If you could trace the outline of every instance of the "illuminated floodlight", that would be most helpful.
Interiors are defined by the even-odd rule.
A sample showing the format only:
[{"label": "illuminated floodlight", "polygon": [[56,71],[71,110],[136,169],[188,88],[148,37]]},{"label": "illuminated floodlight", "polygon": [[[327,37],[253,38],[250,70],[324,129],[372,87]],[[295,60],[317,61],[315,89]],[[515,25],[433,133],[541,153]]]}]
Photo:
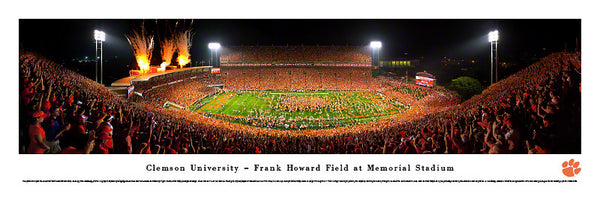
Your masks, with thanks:
[{"label": "illuminated floodlight", "polygon": [[208,45],[209,49],[214,50],[218,49],[222,46],[218,43],[209,43]]},{"label": "illuminated floodlight", "polygon": [[[95,30],[94,31],[94,35],[96,47],[96,82],[98,82],[98,67],[97,69],[98,60],[99,58],[100,60],[100,84],[103,84],[103,62],[102,55],[103,57],[102,45],[105,40],[105,34],[103,31]],[[100,57],[98,58],[98,42],[100,42]]]},{"label": "illuminated floodlight", "polygon": [[95,30],[94,32],[94,36],[95,40],[100,41],[105,41],[105,33],[103,31]]},{"label": "illuminated floodlight", "polygon": [[[221,46],[219,43],[215,42],[212,42],[208,44],[208,46],[211,51],[211,57],[209,61],[209,65],[218,67],[219,66],[218,62],[219,58],[218,53]],[[213,53],[214,51],[214,55]]]},{"label": "illuminated floodlight", "polygon": [[498,30],[494,30],[488,34],[488,40],[490,43],[490,49],[491,53],[490,54],[491,58],[490,83],[491,86],[494,82],[494,71],[495,73],[495,82],[499,81],[498,80],[498,52],[497,54],[498,44],[499,34]]},{"label": "illuminated floodlight", "polygon": [[380,41],[372,41],[370,44],[371,47],[374,48],[381,48],[382,44]]},{"label": "illuminated floodlight", "polygon": [[489,42],[494,42],[498,41],[499,37],[499,35],[498,30],[494,30],[496,31],[493,31],[488,34],[488,38]]}]

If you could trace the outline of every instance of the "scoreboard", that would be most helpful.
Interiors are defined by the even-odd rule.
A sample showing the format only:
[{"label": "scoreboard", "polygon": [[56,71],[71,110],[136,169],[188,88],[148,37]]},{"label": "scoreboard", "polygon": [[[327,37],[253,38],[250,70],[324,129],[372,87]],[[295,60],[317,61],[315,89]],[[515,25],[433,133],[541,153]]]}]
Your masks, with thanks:
[{"label": "scoreboard", "polygon": [[127,98],[129,98],[133,95],[134,91],[134,87],[135,88],[133,85],[127,88]]},{"label": "scoreboard", "polygon": [[429,87],[433,87],[435,83],[435,78],[432,74],[425,72],[420,72],[416,74],[416,84],[419,85]]}]

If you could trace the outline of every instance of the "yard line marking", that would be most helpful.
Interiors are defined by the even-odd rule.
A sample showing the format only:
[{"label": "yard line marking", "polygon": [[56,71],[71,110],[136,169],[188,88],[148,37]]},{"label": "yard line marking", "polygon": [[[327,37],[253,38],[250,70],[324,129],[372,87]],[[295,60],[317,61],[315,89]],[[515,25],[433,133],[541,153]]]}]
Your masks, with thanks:
[{"label": "yard line marking", "polygon": [[201,111],[207,107],[208,106],[215,102],[225,95],[229,93],[225,93],[221,95],[220,95],[212,101],[205,105],[201,108],[200,107],[200,111]]}]

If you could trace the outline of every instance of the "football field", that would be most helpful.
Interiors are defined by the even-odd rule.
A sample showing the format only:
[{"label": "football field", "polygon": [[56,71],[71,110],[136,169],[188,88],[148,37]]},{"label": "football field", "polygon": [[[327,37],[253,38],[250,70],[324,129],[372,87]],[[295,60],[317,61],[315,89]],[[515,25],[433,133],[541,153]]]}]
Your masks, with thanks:
[{"label": "football field", "polygon": [[245,91],[241,92],[225,92],[205,98],[187,109],[209,116],[233,122],[265,127],[280,128],[291,128],[312,129],[344,126],[373,121],[401,112],[406,107],[400,104],[391,104],[382,95],[366,91],[321,91],[299,92],[269,91]]}]

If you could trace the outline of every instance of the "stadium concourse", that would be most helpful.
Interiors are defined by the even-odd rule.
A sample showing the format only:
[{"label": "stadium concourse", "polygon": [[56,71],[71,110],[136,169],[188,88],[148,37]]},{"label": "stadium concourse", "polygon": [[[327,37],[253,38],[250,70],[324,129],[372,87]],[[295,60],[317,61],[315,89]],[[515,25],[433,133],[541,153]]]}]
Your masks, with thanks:
[{"label": "stadium concourse", "polygon": [[[232,47],[221,56],[221,77],[205,72],[173,78],[179,82],[155,88],[151,86],[172,82],[168,78],[155,84],[146,84],[143,97],[128,100],[117,95],[101,85],[34,53],[20,53],[20,64],[20,153],[113,153],[119,154],[232,153],[373,153],[441,153],[459,154],[504,153],[580,153],[581,135],[581,72],[580,53],[555,53],[492,85],[480,94],[462,103],[449,91],[425,88],[389,78],[371,76],[369,59],[361,47],[344,47],[292,46],[288,47]],[[239,90],[282,90],[286,91],[311,90],[358,90],[383,94],[388,102],[395,101],[410,106],[408,110],[371,122],[335,128],[308,130],[290,130],[259,127],[234,123],[185,110],[162,108],[165,100],[187,107],[202,98],[225,91]],[[225,84],[223,90],[214,88],[214,84]],[[303,102],[288,102],[291,105]]]}]

